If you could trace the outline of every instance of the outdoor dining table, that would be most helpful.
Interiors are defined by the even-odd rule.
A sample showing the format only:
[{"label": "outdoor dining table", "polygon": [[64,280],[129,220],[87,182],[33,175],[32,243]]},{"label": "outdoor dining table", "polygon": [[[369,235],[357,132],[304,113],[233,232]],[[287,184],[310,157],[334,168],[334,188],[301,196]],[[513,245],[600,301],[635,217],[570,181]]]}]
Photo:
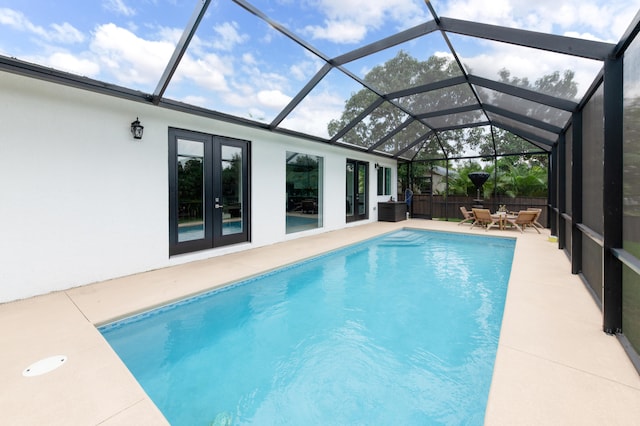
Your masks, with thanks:
[{"label": "outdoor dining table", "polygon": [[491,215],[495,218],[496,216],[499,220],[498,225],[499,223],[499,228],[500,230],[504,230],[508,222],[507,223],[507,218],[512,219],[516,218],[517,216],[510,214],[506,212],[497,212]]}]

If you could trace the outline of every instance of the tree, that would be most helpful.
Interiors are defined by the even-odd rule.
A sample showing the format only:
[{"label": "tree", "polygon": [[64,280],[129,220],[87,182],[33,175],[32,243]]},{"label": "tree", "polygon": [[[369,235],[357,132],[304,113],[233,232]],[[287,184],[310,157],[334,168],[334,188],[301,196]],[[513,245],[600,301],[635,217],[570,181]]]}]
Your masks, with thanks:
[{"label": "tree", "polygon": [[316,157],[310,155],[298,154],[297,153],[290,156],[287,161],[286,174],[287,190],[289,195],[304,196],[317,196],[319,177],[319,162]]},{"label": "tree", "polygon": [[510,197],[514,197],[518,196],[525,197],[542,197],[547,195],[547,167],[539,164],[531,164],[524,160],[512,161],[519,157],[504,157],[496,160],[495,165],[490,165],[484,170],[491,176],[484,186],[485,193],[501,194]]},{"label": "tree", "polygon": [[[463,84],[441,89],[394,98],[393,102],[385,101],[364,119],[360,121],[342,137],[343,142],[368,148],[380,142],[380,149],[386,152],[396,152],[425,137],[430,129],[418,121],[413,121],[401,131],[394,134],[410,118],[403,110],[415,115],[475,104],[477,99],[467,85]],[[464,155],[469,149],[477,151],[480,156],[492,157],[496,155],[540,151],[535,145],[507,131],[494,127],[485,126],[458,130],[437,131],[419,144],[421,150],[417,159],[449,158]],[[373,68],[364,78],[367,85],[382,94],[391,94],[401,90],[451,78],[462,75],[455,60],[442,56],[433,56],[422,62],[401,50],[394,58]],[[498,81],[565,99],[575,99],[577,88],[573,71],[567,70],[562,74],[558,71],[545,75],[532,83],[526,78],[515,77],[506,69],[501,69]],[[514,101],[524,105],[525,114],[542,121],[551,122],[560,112],[552,107],[531,102],[498,92],[478,87],[480,97],[493,105],[506,110],[512,110]],[[341,117],[328,123],[328,132],[332,137],[348,125],[379,98],[370,89],[361,89],[348,99]],[[460,116],[453,114],[426,120],[440,129],[461,124]],[[464,112],[465,122],[485,119],[480,111]]]},{"label": "tree", "polygon": [[476,189],[474,184],[468,177],[469,173],[482,171],[482,166],[477,162],[469,160],[460,165],[456,170],[456,173],[452,175],[449,180],[449,195],[464,195],[462,196],[476,195]]},{"label": "tree", "polygon": [[203,192],[203,166],[202,159],[198,158],[189,158],[178,162],[178,186],[179,216],[181,222],[192,220],[202,220]]},{"label": "tree", "polygon": [[[577,84],[574,79],[575,73],[570,70],[565,70],[562,76],[558,70],[542,77],[532,83],[526,78],[512,77],[510,71],[503,69],[499,71],[499,81],[505,83],[530,90],[547,94],[561,99],[575,100],[577,93]],[[481,128],[471,129],[468,141],[470,146],[478,150],[480,155],[492,156],[494,152],[498,154],[525,153],[533,150],[540,151],[537,147],[510,132],[494,127],[492,136]],[[523,104],[526,115],[544,122],[553,122],[554,117],[558,115],[559,111],[549,106],[520,99],[514,100],[512,96],[480,88],[481,97],[491,99],[491,104],[508,111],[513,110],[515,102]]]},{"label": "tree", "polygon": [[[444,91],[426,92],[394,99],[401,109],[389,102],[384,102],[365,119],[361,121],[342,138],[344,142],[354,145],[368,147],[380,141],[402,125],[409,116],[402,109],[417,114],[450,108],[474,102],[473,94],[465,87],[452,87]],[[395,57],[383,64],[375,67],[363,78],[365,82],[380,93],[387,94],[400,90],[450,78],[461,74],[454,60],[440,56],[432,56],[425,61],[420,61],[401,50]],[[377,99],[377,95],[368,89],[362,89],[348,99],[340,119],[330,121],[328,128],[329,136],[334,136],[366,109]],[[403,130],[384,142],[382,149],[387,152],[394,152],[416,141],[428,132],[429,128],[418,122],[413,122]],[[452,131],[451,137],[441,138],[440,145],[449,153],[461,153],[464,146],[460,131]]]},{"label": "tree", "polygon": [[[512,133],[493,126],[470,127],[465,129],[437,131],[427,135],[430,128],[416,120],[405,126],[410,114],[415,115],[477,104],[475,96],[466,83],[441,89],[392,98],[393,102],[385,101],[343,136],[342,140],[347,143],[368,148],[379,143],[384,152],[396,152],[412,144],[417,155],[411,168],[404,166],[399,170],[399,186],[404,189],[421,177],[428,176],[435,160],[462,157],[470,151],[476,151],[487,164],[486,171],[493,175],[484,186],[485,192],[515,196],[528,196],[545,195],[547,190],[547,154],[539,155],[541,148]],[[401,50],[395,57],[371,70],[364,78],[367,85],[382,95],[462,75],[455,60],[443,56],[432,56],[425,61],[420,61]],[[500,82],[565,99],[575,100],[577,89],[573,71],[553,72],[532,82],[527,78],[513,77],[508,69],[502,69],[498,74]],[[563,112],[551,107],[476,86],[480,98],[489,104],[508,111],[516,109],[519,113],[544,122],[554,123],[558,116],[562,117]],[[348,99],[341,117],[328,123],[328,131],[332,137],[347,126],[378,99],[377,93],[363,88]],[[451,176],[449,182],[449,194],[468,195],[476,189],[468,178],[468,172],[483,170],[478,162],[468,162],[459,168],[456,176]],[[446,128],[485,118],[480,111],[465,112],[464,121],[456,114],[426,119],[434,128]]]}]

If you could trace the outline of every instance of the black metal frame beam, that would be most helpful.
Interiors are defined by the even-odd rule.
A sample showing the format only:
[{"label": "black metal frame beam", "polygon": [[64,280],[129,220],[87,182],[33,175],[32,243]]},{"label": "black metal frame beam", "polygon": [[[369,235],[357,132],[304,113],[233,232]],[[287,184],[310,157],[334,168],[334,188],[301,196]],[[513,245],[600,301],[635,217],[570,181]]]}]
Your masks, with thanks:
[{"label": "black metal frame beam", "polygon": [[468,83],[464,76],[460,76],[447,79],[418,86],[386,94],[385,97],[388,99],[395,99],[440,89]]},{"label": "black metal frame beam", "polygon": [[566,195],[567,191],[566,170],[566,138],[565,134],[562,134],[559,139],[558,148],[558,157],[557,162],[558,166],[557,203],[558,209],[557,207],[558,247],[560,250],[564,249],[566,244],[566,220],[564,216],[566,212]]},{"label": "black metal frame beam", "polygon": [[364,110],[348,124],[335,135],[331,138],[330,142],[334,143],[341,138],[360,122],[367,116],[386,101],[382,97],[377,97],[375,101]]},{"label": "black metal frame beam", "polygon": [[548,213],[551,235],[558,236],[557,221],[557,214],[556,214],[558,203],[557,204],[558,181],[558,149],[559,143],[552,148],[549,161],[548,182],[549,193],[548,191],[549,208]]},{"label": "black metal frame beam", "polygon": [[[494,119],[491,124],[504,130],[506,130],[522,138],[527,140],[531,143],[535,145],[539,148],[549,151],[555,142],[544,138],[532,133],[525,131],[521,129],[514,128],[512,125],[506,124]],[[538,143],[545,145],[545,147],[538,145]]]},{"label": "black metal frame beam", "polygon": [[162,97],[183,56],[187,49],[191,40],[207,10],[211,0],[199,0],[199,4],[197,4],[188,23],[185,28],[181,37],[177,44],[171,57],[161,77],[153,94],[153,102],[156,106]]},{"label": "black metal frame beam", "polygon": [[473,75],[468,75],[469,83],[490,89],[510,95],[566,111],[571,112],[577,111],[578,103],[560,98],[555,97],[505,83],[480,77]]},{"label": "black metal frame beam", "polygon": [[147,103],[151,100],[151,95],[147,93],[85,77],[26,62],[16,59],[0,55],[0,71],[3,71],[66,86],[98,93],[132,101]]},{"label": "black metal frame beam", "polygon": [[492,123],[488,121],[482,121],[484,122],[479,122],[473,123],[463,124],[448,126],[440,128],[434,129],[438,132],[443,132],[453,130],[457,130],[462,129],[479,127],[491,125]]},{"label": "black metal frame beam", "polygon": [[571,270],[572,274],[579,274],[582,270],[582,233],[579,227],[583,220],[583,112],[581,110],[574,113],[572,119],[573,124],[572,128],[571,189],[572,187],[571,198],[571,233],[572,237],[571,242]]},{"label": "black metal frame beam", "polygon": [[640,11],[638,11],[635,16],[632,22],[627,29],[616,46],[612,57],[617,58],[621,57],[624,53],[628,47],[640,32]]},{"label": "black metal frame beam", "polygon": [[[493,155],[490,154],[488,155],[458,156],[453,157],[431,158],[414,160],[412,161],[418,163],[445,160],[459,160],[472,159],[493,158]],[[545,151],[535,151],[526,153],[526,155],[549,155],[549,152]],[[521,153],[510,153],[508,154],[502,154],[498,157],[511,157],[524,155]],[[399,159],[405,161],[405,159]]]},{"label": "black metal frame beam", "polygon": [[380,40],[349,52],[334,58],[330,62],[335,65],[342,65],[369,55],[428,34],[438,30],[437,24],[433,21],[429,21]]},{"label": "black metal frame beam", "polygon": [[403,154],[409,150],[416,145],[424,142],[434,133],[433,130],[431,130],[424,135],[420,137],[415,141],[408,145],[404,148],[400,150],[393,155],[393,158],[398,158]]},{"label": "black metal frame beam", "polygon": [[281,33],[315,55],[322,59],[327,63],[331,63],[331,60],[321,52],[310,45],[290,31],[282,25],[269,17],[254,6],[244,0],[231,0],[235,3],[257,17],[266,22],[277,31]]},{"label": "black metal frame beam", "polygon": [[388,133],[377,142],[369,146],[367,150],[369,152],[374,151],[378,147],[386,142],[402,131],[407,128],[407,126],[413,122],[415,118],[411,117],[402,123],[392,131]]},{"label": "black metal frame beam", "polygon": [[525,30],[504,27],[469,21],[441,17],[438,24],[443,31],[480,38],[552,52],[596,60],[604,60],[611,55],[615,48],[614,44],[543,33]]},{"label": "black metal frame beam", "polygon": [[416,118],[420,120],[424,119],[433,118],[450,115],[478,110],[482,110],[481,105],[477,104],[472,104],[470,105],[464,106],[442,110],[429,112],[428,113],[416,114]]},{"label": "black metal frame beam", "polygon": [[524,124],[544,130],[557,135],[561,133],[563,129],[561,128],[545,122],[507,110],[502,108],[487,104],[482,104],[485,110],[516,121],[520,122]]},{"label": "black metal frame beam", "polygon": [[291,112],[309,93],[331,70],[333,67],[329,64],[325,64],[304,87],[289,103],[270,124],[270,128],[276,128]]},{"label": "black metal frame beam", "polygon": [[[269,125],[201,108],[163,99],[164,93],[203,17],[211,0],[198,0],[193,13],[153,94],[149,94],[26,63],[0,56],[0,69],[14,73],[109,95],[145,103],[151,102],[162,107],[176,109],[194,114],[304,138],[308,140],[338,144],[337,140],[361,121],[370,111],[360,114],[335,136],[329,140],[277,127],[293,110],[334,67],[379,97],[377,106],[388,100],[408,116],[418,120],[433,131],[431,126],[421,120],[441,115],[478,110],[489,111],[556,134],[558,128],[521,115],[483,104],[478,97],[476,85],[559,109],[572,112],[577,111],[578,103],[539,93],[507,84],[467,74],[448,37],[447,33],[456,33],[570,55],[602,60],[609,55],[620,54],[640,29],[640,12],[617,46],[610,44],[514,29],[447,18],[439,18],[429,3],[427,3],[434,19],[350,52],[331,59],[286,28],[256,8],[248,0],[233,0],[236,4],[265,22],[294,42],[324,61],[325,65]],[[454,55],[463,75],[449,79],[391,93],[386,96],[341,66],[352,61],[397,45],[422,37],[436,31],[440,32]],[[468,84],[479,104],[417,115],[391,100],[402,97],[452,86],[459,84]],[[447,127],[438,130],[443,131],[492,124],[526,139],[538,148],[547,150],[554,142],[490,119],[491,123],[477,123]],[[370,147],[354,147],[348,144],[343,144],[354,149],[372,151],[382,144],[383,140]],[[446,153],[436,131],[436,137],[442,149]],[[419,142],[410,143],[409,149]]]},{"label": "black metal frame beam", "polygon": [[605,62],[604,81],[604,150],[603,169],[604,179],[603,190],[604,238],[603,267],[603,330],[609,334],[622,333],[622,263],[615,257],[614,249],[622,248],[623,240],[623,213],[622,209],[623,199],[623,92],[623,58],[610,58]]}]

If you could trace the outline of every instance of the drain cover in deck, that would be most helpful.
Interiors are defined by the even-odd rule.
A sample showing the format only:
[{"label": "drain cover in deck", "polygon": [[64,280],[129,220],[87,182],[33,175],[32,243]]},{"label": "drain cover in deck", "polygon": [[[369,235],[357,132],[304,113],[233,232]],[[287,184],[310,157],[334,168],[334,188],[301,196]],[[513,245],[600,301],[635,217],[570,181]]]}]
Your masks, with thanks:
[{"label": "drain cover in deck", "polygon": [[56,355],[38,361],[26,368],[23,372],[23,376],[28,377],[36,376],[44,374],[52,371],[58,368],[63,365],[67,361],[67,357],[63,355]]}]

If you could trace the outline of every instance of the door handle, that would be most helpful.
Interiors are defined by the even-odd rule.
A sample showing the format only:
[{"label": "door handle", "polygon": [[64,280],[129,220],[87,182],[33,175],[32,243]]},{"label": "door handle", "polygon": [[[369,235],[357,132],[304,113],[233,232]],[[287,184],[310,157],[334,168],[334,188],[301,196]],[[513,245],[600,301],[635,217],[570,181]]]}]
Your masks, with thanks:
[{"label": "door handle", "polygon": [[224,206],[220,204],[217,203],[213,206],[216,208],[223,208]]}]

